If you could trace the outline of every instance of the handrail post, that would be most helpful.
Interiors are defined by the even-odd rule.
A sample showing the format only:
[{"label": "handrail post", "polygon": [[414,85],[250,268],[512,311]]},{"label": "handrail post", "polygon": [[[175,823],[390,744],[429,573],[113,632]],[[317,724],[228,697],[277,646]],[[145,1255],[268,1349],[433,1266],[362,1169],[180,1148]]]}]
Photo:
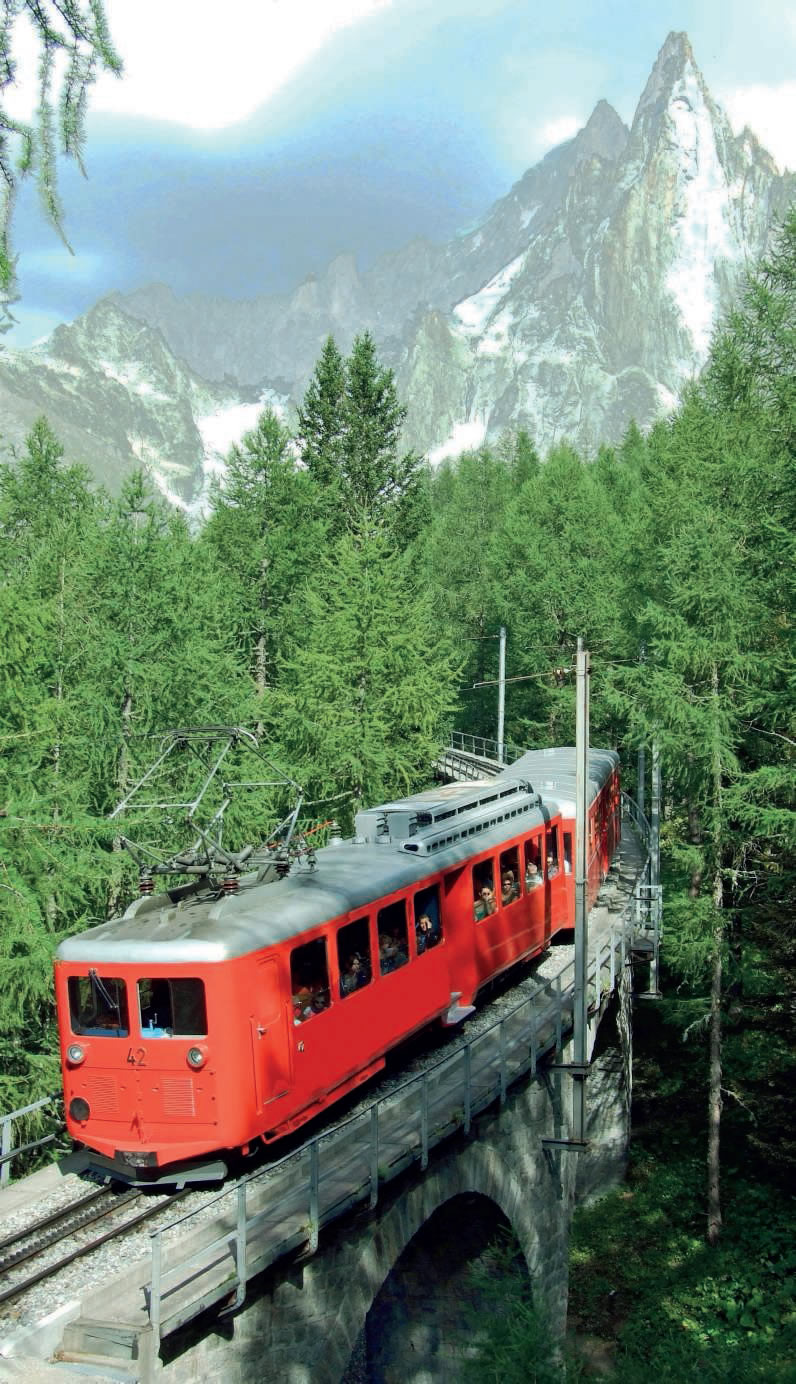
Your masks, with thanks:
[{"label": "handrail post", "polygon": [[240,1182],[237,1188],[236,1260],[238,1282],[234,1304],[234,1308],[240,1308],[245,1301],[247,1286],[247,1239],[246,1182]]},{"label": "handrail post", "polygon": [[472,1114],[471,1069],[471,1044],[469,1040],[465,1043],[464,1052],[465,1059],[464,1100],[464,1130],[465,1134],[469,1134],[471,1128]]},{"label": "handrail post", "polygon": [[499,1072],[500,1094],[499,1098],[501,1107],[505,1105],[507,1097],[506,1063],[505,1054],[505,1021],[501,1020],[499,1027]]},{"label": "handrail post", "polygon": [[427,1073],[423,1072],[421,1083],[421,1170],[425,1171],[428,1165],[428,1086]]},{"label": "handrail post", "polygon": [[310,1210],[309,1233],[309,1251],[312,1255],[317,1251],[319,1238],[319,1141],[315,1140],[310,1147]]},{"label": "handrail post", "polygon": [[3,1161],[0,1167],[0,1186],[6,1186],[10,1180],[11,1172],[11,1163],[8,1156],[11,1150],[12,1115],[3,1117],[0,1135],[0,1155]]},{"label": "handrail post", "polygon": [[556,1016],[555,1015],[556,1033],[556,1055],[560,1056],[562,1049],[562,1007],[563,1003],[562,998],[561,977],[560,972],[555,978]]},{"label": "handrail post", "polygon": [[531,1070],[532,1075],[536,1076],[537,1062],[536,1027],[535,1017],[533,1009],[533,995],[529,999],[529,1009],[531,1022],[530,1041],[530,1048]]},{"label": "handrail post", "polygon": [[160,1347],[161,1317],[162,1242],[160,1229],[151,1233],[152,1251],[152,1263],[150,1293],[149,1310],[150,1323],[152,1330],[152,1353],[153,1363],[157,1358]]},{"label": "handrail post", "polygon": [[379,1124],[378,1119],[379,1103],[375,1102],[371,1108],[370,1115],[370,1192],[369,1203],[370,1209],[374,1209],[378,1202],[379,1186]]}]

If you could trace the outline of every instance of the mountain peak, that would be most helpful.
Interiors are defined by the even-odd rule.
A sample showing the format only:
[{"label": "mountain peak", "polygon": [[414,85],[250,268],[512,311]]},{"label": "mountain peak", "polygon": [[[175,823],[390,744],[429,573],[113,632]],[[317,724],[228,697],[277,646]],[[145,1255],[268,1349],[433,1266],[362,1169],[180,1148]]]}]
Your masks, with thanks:
[{"label": "mountain peak", "polygon": [[579,158],[588,157],[595,154],[607,159],[614,160],[620,156],[627,142],[629,132],[616,111],[606,100],[601,99],[595,107],[587,123],[578,134],[576,142]]},{"label": "mountain peak", "polygon": [[658,54],[637,109],[636,120],[653,110],[662,108],[667,102],[674,87],[690,69],[703,93],[707,95],[704,79],[696,63],[691,45],[686,33],[671,31]]}]

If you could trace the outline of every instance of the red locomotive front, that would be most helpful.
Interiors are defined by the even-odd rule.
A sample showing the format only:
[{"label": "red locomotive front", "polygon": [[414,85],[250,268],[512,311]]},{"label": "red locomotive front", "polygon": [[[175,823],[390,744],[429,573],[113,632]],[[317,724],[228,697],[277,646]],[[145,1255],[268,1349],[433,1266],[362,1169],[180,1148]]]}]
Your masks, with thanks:
[{"label": "red locomotive front", "polygon": [[[67,1126],[73,1138],[128,1169],[150,1169],[197,1159],[209,1152],[246,1142],[254,1095],[252,1062],[243,1060],[240,1025],[230,1019],[237,1014],[233,966],[135,966],[98,958],[95,966],[61,960],[56,963],[56,985]],[[223,1175],[223,1165],[216,1165],[215,1175]],[[234,1071],[234,1082],[223,1077]]]}]

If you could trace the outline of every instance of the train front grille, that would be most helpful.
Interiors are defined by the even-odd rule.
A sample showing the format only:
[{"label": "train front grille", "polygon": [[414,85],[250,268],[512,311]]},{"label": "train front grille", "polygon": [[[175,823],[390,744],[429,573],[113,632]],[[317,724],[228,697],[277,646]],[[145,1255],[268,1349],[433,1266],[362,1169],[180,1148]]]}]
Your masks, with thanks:
[{"label": "train front grille", "polygon": [[196,1113],[194,1087],[192,1077],[163,1077],[161,1081],[162,1108],[165,1118],[193,1118]]}]

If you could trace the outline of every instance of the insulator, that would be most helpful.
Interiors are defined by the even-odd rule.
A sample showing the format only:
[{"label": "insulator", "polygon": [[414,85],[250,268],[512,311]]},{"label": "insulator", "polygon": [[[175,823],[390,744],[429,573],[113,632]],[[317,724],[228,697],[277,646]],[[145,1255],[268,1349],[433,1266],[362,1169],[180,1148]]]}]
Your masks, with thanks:
[{"label": "insulator", "polygon": [[228,876],[224,878],[222,885],[222,890],[225,895],[231,895],[237,893],[239,885],[239,881],[237,876]]},{"label": "insulator", "polygon": [[142,872],[139,877],[139,891],[140,895],[149,895],[153,894],[154,884],[152,877],[148,872]]}]

